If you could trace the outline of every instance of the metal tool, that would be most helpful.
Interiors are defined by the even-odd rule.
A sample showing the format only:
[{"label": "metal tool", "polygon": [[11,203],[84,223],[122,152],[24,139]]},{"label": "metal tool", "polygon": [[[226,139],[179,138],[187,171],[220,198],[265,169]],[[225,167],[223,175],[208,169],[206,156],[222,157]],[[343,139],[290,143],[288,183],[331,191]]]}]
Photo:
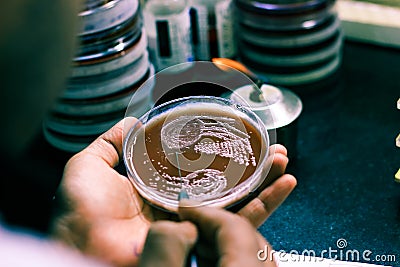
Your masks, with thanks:
[{"label": "metal tool", "polygon": [[[187,199],[189,199],[189,196],[185,187],[183,184],[183,181],[182,177],[181,172],[178,155],[178,152],[175,152],[177,165],[179,175],[181,182],[181,188],[180,192],[178,196],[178,200]],[[191,251],[188,256],[186,265],[184,266],[192,267],[196,267],[198,266],[197,261],[196,255],[195,255],[194,251]]]}]

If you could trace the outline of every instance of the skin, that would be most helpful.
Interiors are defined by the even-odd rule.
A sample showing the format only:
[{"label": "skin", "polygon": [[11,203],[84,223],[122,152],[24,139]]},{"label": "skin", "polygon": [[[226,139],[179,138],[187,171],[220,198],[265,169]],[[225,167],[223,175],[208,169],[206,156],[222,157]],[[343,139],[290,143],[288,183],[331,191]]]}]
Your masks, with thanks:
[{"label": "skin", "polygon": [[[0,93],[0,104],[2,132],[0,131],[1,140],[8,140],[0,143],[1,156],[16,166],[37,132],[41,130],[41,123],[44,116],[61,92],[68,77],[76,43],[77,15],[80,2],[76,0],[61,1],[49,0],[36,1],[32,0],[7,1],[0,11],[0,70],[2,81]],[[66,166],[60,188],[56,198],[60,205],[53,219],[53,238],[87,255],[92,256],[117,266],[137,266],[150,225],[156,220],[168,218],[163,214],[156,211],[144,203],[127,178],[120,174],[113,168],[121,160],[122,134],[123,124],[133,125],[134,119],[127,119],[118,124],[100,137],[87,148],[70,159]],[[286,150],[280,146],[276,149],[273,167],[269,174],[277,180],[237,213],[255,227],[260,225],[284,200],[296,185],[294,177],[284,173],[287,163]],[[2,190],[10,190],[7,186],[2,186]]]},{"label": "skin", "polygon": [[[66,166],[57,199],[60,204],[59,214],[54,218],[53,231],[54,237],[81,251],[86,254],[99,258],[115,266],[137,266],[147,234],[153,221],[164,219],[169,219],[167,215],[153,208],[144,202],[132,185],[130,180],[113,169],[121,159],[123,128],[134,124],[137,119],[129,118],[122,121],[101,136],[85,149],[70,159]],[[275,145],[275,154],[272,167],[269,173],[275,180],[273,184],[267,187],[255,198],[239,211],[237,216],[244,218],[254,227],[259,227],[285,199],[297,184],[294,177],[288,174],[284,174],[288,161],[285,148],[280,145]]]},{"label": "skin", "polygon": [[182,200],[179,215],[183,222],[176,223],[168,221],[161,221],[153,223],[149,231],[141,258],[139,266],[143,267],[148,266],[165,266],[178,267],[185,266],[191,251],[195,251],[197,263],[201,266],[214,266],[225,267],[246,266],[255,267],[257,266],[272,267],[276,264],[271,260],[259,261],[256,256],[259,249],[269,245],[266,241],[244,217],[231,213],[224,210],[210,207],[200,206],[196,203],[186,200]]}]

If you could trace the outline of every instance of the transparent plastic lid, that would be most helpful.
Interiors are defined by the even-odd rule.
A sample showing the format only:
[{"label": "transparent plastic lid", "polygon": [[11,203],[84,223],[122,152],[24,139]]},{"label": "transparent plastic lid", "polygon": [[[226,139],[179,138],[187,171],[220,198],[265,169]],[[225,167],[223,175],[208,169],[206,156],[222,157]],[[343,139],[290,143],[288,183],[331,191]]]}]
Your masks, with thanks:
[{"label": "transparent plastic lid", "polygon": [[[184,189],[190,198],[196,200],[204,205],[216,206],[225,208],[230,207],[243,200],[260,187],[264,183],[272,163],[273,152],[270,148],[270,144],[275,143],[275,134],[267,131],[262,121],[245,103],[241,104],[221,97],[209,95],[198,95],[177,98],[167,102],[157,105],[139,119],[135,126],[124,128],[124,138],[123,157],[129,178],[140,195],[150,204],[161,209],[172,212],[177,212],[179,193]],[[208,62],[191,63],[193,68],[215,68],[215,64]],[[230,70],[245,79],[247,83],[252,82],[242,73],[234,69]],[[198,82],[194,76],[190,76],[188,83]],[[196,75],[203,82],[208,79],[203,75]],[[207,78],[217,86],[215,76]],[[208,70],[200,70],[193,73],[209,73]],[[129,117],[132,111],[128,108],[125,117]],[[157,73],[153,78],[157,80]],[[223,83],[231,79],[226,80],[222,79]]]}]

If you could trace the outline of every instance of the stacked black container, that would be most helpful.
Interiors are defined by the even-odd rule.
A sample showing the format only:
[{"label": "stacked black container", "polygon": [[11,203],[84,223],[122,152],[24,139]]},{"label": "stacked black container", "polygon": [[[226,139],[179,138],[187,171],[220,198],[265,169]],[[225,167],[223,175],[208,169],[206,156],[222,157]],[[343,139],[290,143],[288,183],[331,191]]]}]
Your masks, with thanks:
[{"label": "stacked black container", "polygon": [[341,63],[343,39],[340,22],[335,7],[335,0],[235,0],[236,24],[238,48],[240,61],[256,73],[264,78],[268,83],[295,89],[310,88],[336,75]]},{"label": "stacked black container", "polygon": [[98,136],[124,117],[127,106],[130,105],[131,116],[139,117],[151,108],[151,93],[152,89],[140,90],[140,94],[135,94],[143,83],[154,74],[154,69],[148,58],[147,45],[147,37],[143,27],[142,19],[138,0],[116,0],[106,1],[86,0],[84,9],[78,14],[81,26],[78,36],[79,45],[73,60],[72,72],[67,82],[66,89],[44,122],[44,133],[48,142],[59,149],[70,152],[77,152],[84,148]]}]

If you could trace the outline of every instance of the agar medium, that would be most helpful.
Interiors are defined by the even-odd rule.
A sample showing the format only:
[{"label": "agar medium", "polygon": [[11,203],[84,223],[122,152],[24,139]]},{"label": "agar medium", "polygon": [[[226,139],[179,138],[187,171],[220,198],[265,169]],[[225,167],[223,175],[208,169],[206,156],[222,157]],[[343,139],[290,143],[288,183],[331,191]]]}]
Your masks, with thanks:
[{"label": "agar medium", "polygon": [[157,106],[140,118],[138,123],[131,128],[125,138],[123,150],[125,163],[129,177],[140,194],[149,204],[166,211],[177,212],[178,204],[178,197],[183,187],[191,199],[200,201],[205,205],[215,206],[227,208],[233,207],[247,199],[261,184],[271,182],[264,180],[270,167],[269,148],[269,139],[268,134],[260,119],[250,109],[224,98],[207,96],[193,96],[173,100]]}]

